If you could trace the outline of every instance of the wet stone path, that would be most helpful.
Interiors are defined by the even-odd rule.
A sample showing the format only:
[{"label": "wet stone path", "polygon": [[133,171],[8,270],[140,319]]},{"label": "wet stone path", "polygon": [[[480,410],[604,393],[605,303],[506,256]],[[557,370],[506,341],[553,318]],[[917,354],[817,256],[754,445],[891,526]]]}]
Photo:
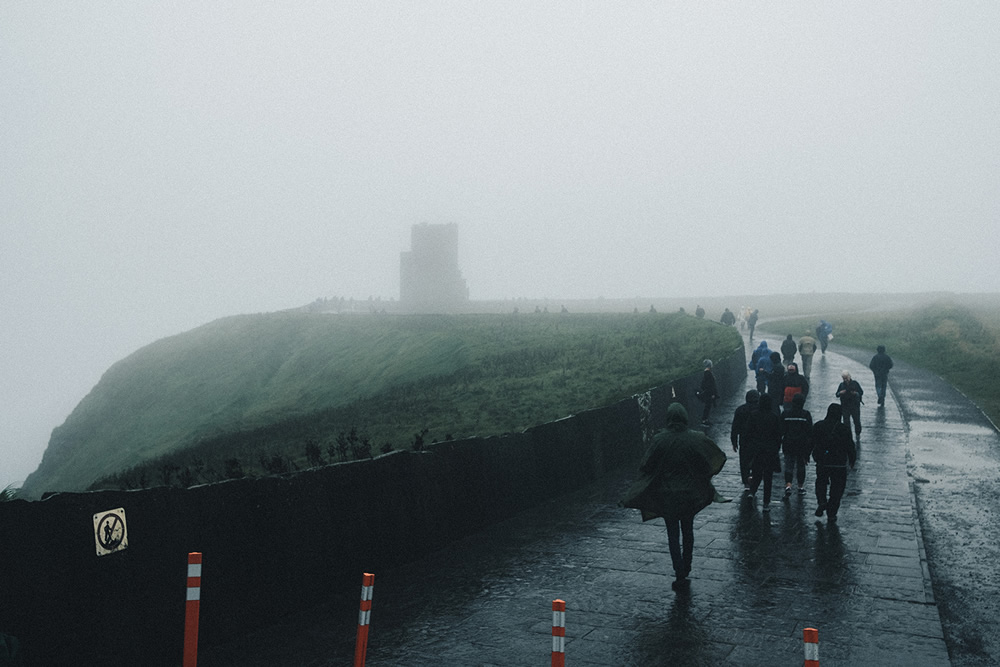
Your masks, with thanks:
[{"label": "wet stone path", "polygon": [[[783,477],[775,474],[771,511],[763,513],[760,499],[743,499],[736,455],[729,445],[729,421],[744,392],[717,405],[708,433],[730,456],[715,485],[732,503],[711,505],[697,516],[691,590],[679,595],[670,590],[673,577],[663,522],[642,523],[637,512],[616,505],[636,473],[631,469],[580,492],[558,499],[461,541],[418,562],[376,576],[366,665],[373,667],[453,664],[495,666],[551,664],[551,600],[566,600],[566,663],[570,665],[802,665],[804,627],[818,628],[821,665],[893,664],[914,667],[950,664],[931,583],[907,467],[908,432],[892,395],[883,409],[865,405],[859,463],[850,476],[837,525],[815,517],[814,466],[807,468],[806,494],[782,501]],[[354,648],[356,605],[346,610],[310,612],[310,619],[289,619],[288,628],[272,628],[266,642],[249,642],[245,649],[207,655],[204,664],[287,664],[305,667],[349,664]],[[816,421],[824,417],[845,368],[858,379],[869,378],[867,366],[831,351],[815,357],[807,406]]]}]

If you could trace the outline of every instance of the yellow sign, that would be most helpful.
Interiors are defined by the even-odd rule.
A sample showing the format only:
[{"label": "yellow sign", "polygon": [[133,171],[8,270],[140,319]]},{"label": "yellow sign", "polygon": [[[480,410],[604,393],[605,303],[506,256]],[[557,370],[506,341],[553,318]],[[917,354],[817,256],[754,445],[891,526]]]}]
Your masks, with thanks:
[{"label": "yellow sign", "polygon": [[125,549],[128,545],[126,520],[124,508],[119,508],[94,514],[93,518],[95,534],[96,550],[98,556],[107,555]]}]

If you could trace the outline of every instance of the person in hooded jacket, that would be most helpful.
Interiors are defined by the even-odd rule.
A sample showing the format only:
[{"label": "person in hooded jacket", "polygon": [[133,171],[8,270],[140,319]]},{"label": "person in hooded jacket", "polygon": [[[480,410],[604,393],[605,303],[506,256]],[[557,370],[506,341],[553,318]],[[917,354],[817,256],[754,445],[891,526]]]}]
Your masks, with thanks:
[{"label": "person in hooded jacket", "polygon": [[784,399],[785,381],[785,370],[781,363],[781,358],[779,352],[772,352],[770,356],[771,368],[767,375],[767,393],[771,398],[771,402],[772,410],[776,416],[780,415],[780,409]]},{"label": "person in hooded jacket", "polygon": [[886,353],[886,349],[884,345],[878,345],[876,355],[872,357],[869,366],[874,376],[874,381],[879,407],[884,405],[889,372],[893,366],[893,362],[890,356]]},{"label": "person in hooded jacket", "polygon": [[760,394],[756,389],[750,389],[745,396],[745,403],[736,408],[733,416],[730,435],[733,451],[739,453],[739,462],[741,479],[743,483],[745,494],[750,491],[750,469],[752,454],[752,450],[747,437],[747,426],[750,414],[758,408]]},{"label": "person in hooded jacket", "polygon": [[662,516],[667,527],[669,549],[676,579],[671,586],[676,592],[688,588],[693,554],[693,519],[696,514],[713,502],[726,502],[717,493],[710,479],[720,472],[727,458],[724,452],[702,432],[689,429],[687,412],[679,402],[668,405],[666,417],[666,428],[655,435],[640,464],[640,477],[629,489],[622,501],[623,506],[640,510],[643,522]]},{"label": "person in hooded jacket", "polygon": [[710,359],[704,359],[703,364],[704,370],[699,391],[698,392],[698,398],[704,403],[702,418],[702,426],[710,426],[710,412],[718,397],[717,384],[712,370],[713,364]]},{"label": "person in hooded jacket", "polygon": [[[752,353],[750,362],[747,367],[755,372],[756,386],[758,392],[763,394],[766,389],[766,374],[770,369],[770,358],[771,350],[768,348],[766,340],[762,340],[758,346]],[[758,369],[763,359],[767,367],[764,371]]]},{"label": "person in hooded jacket", "polygon": [[[857,454],[850,428],[843,422],[842,405],[832,402],[828,407],[827,416],[812,427],[812,456],[816,464],[816,495],[818,505],[814,515],[821,517],[825,511],[829,522],[835,524],[845,489],[849,465],[852,470],[855,466]],[[826,495],[829,486],[829,496]]]},{"label": "person in hooded jacket", "polygon": [[781,427],[780,418],[773,410],[771,397],[767,394],[760,395],[757,410],[750,415],[747,424],[747,440],[752,452],[750,494],[755,495],[760,485],[764,484],[763,499],[763,509],[768,512],[772,491],[773,472],[782,472],[779,454],[781,443]]},{"label": "person in hooded jacket", "polygon": [[794,395],[790,404],[784,410],[781,416],[782,450],[784,457],[784,472],[785,486],[784,499],[790,499],[792,490],[793,474],[798,483],[798,494],[803,495],[807,492],[804,487],[806,468],[812,449],[811,443],[813,423],[811,413],[804,409],[806,397],[802,392]]},{"label": "person in hooded jacket", "polygon": [[780,349],[783,359],[783,363],[786,365],[793,362],[797,349],[797,345],[793,339],[792,334],[788,334],[786,338],[782,343]]},{"label": "person in hooded jacket", "polygon": [[811,372],[811,367],[814,354],[817,348],[816,340],[808,332],[803,336],[799,338],[798,351],[800,355],[802,364],[802,372],[805,378],[809,379]]}]

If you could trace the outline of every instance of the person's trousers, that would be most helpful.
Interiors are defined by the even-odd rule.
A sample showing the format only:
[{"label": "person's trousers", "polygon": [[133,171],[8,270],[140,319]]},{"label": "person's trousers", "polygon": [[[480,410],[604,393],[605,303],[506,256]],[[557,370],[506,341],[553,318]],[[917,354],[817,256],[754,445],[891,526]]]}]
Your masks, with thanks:
[{"label": "person's trousers", "polygon": [[705,399],[703,411],[702,420],[704,422],[709,420],[711,410],[714,404],[714,398],[710,397]]},{"label": "person's trousers", "polygon": [[860,420],[860,404],[856,403],[843,406],[843,423],[849,426],[853,418],[854,424],[854,432],[856,435],[860,435],[862,428]]},{"label": "person's trousers", "polygon": [[813,355],[809,354],[810,355],[801,355],[802,365],[802,374],[808,379],[810,376]]},{"label": "person's trousers", "polygon": [[799,486],[804,485],[806,465],[808,456],[804,456],[800,454],[786,454],[784,456],[784,479],[787,484],[793,482],[793,474]]},{"label": "person's trousers", "polygon": [[744,441],[740,446],[738,451],[739,455],[739,464],[741,477],[744,487],[749,487],[751,472],[751,467],[753,455],[751,450]]},{"label": "person's trousers", "polygon": [[875,376],[874,381],[876,393],[879,404],[883,404],[885,399],[887,384],[887,376],[883,377]]},{"label": "person's trousers", "polygon": [[[847,467],[839,467],[817,466],[816,495],[819,506],[825,508],[828,516],[836,518],[846,486],[847,476]],[[829,486],[829,496],[826,495]]]},{"label": "person's trousers", "polygon": [[690,573],[693,556],[693,515],[675,519],[664,519],[668,535],[668,546],[675,574],[677,579],[683,579]]}]

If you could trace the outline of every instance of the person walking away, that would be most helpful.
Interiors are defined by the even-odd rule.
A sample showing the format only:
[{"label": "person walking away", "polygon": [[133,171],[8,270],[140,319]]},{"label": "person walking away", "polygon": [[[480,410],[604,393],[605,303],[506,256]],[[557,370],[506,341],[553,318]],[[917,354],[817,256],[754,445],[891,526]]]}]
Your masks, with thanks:
[{"label": "person walking away", "polygon": [[833,328],[831,324],[824,320],[820,320],[820,322],[816,329],[816,337],[820,345],[822,354],[825,354],[830,338],[832,338],[832,332]]},{"label": "person walking away", "polygon": [[726,326],[733,326],[736,322],[736,316],[726,307],[720,319],[720,323]]},{"label": "person walking away", "polygon": [[842,381],[838,387],[836,394],[841,402],[844,423],[849,425],[852,418],[854,422],[854,432],[858,441],[860,440],[860,434],[862,430],[860,419],[860,407],[863,402],[863,390],[858,382],[853,380],[849,372],[845,370],[841,373]]},{"label": "person walking away", "polygon": [[771,398],[771,404],[772,410],[776,416],[780,415],[780,410],[783,400],[784,390],[785,370],[781,363],[781,358],[779,352],[772,352],[770,356],[771,365],[771,369],[767,376],[767,393]]},{"label": "person walking away", "polygon": [[[812,431],[813,458],[816,463],[816,488],[817,508],[814,516],[821,517],[825,511],[829,522],[835,524],[846,485],[848,464],[853,471],[856,462],[857,454],[850,429],[843,421],[842,406],[832,402],[828,407],[826,418],[816,423]],[[826,495],[829,486],[829,496]]]},{"label": "person walking away", "polygon": [[713,364],[710,359],[704,359],[703,364],[704,370],[698,396],[703,403],[702,426],[708,426],[712,425],[709,420],[712,407],[718,397],[716,381],[712,370]]},{"label": "person walking away", "polygon": [[890,356],[886,353],[886,349],[884,345],[878,345],[876,354],[871,360],[869,366],[873,373],[874,377],[874,382],[879,406],[884,406],[889,372],[893,366],[893,362]]},{"label": "person walking away", "polygon": [[784,377],[783,387],[782,406],[783,409],[790,406],[794,397],[801,394],[804,400],[807,397],[809,392],[809,384],[805,377],[799,374],[797,364],[793,363],[789,363],[787,367],[787,372]]},{"label": "person walking away", "polygon": [[718,495],[710,479],[720,472],[726,461],[726,454],[702,432],[689,429],[687,412],[680,403],[671,403],[667,409],[666,428],[655,435],[640,465],[641,476],[629,489],[622,502],[623,506],[640,510],[643,522],[662,516],[667,528],[669,549],[675,576],[672,588],[676,591],[683,591],[688,587],[693,555],[693,520],[696,514],[713,502],[729,502]]},{"label": "person walking away", "polygon": [[695,315],[698,319],[703,319],[705,315],[705,310],[699,305],[696,306]]},{"label": "person walking away", "polygon": [[759,317],[759,313],[758,309],[754,309],[750,314],[747,320],[747,322],[749,329],[749,338],[752,342],[754,334],[754,330]]},{"label": "person walking away", "polygon": [[757,410],[750,415],[747,427],[749,443],[752,451],[751,468],[750,495],[754,496],[762,483],[764,487],[763,496],[763,511],[768,512],[772,493],[773,472],[781,472],[779,453],[781,442],[781,426],[779,416],[773,412],[771,397],[766,393],[760,396]]},{"label": "person walking away", "polygon": [[797,345],[793,339],[792,334],[788,334],[786,338],[782,343],[780,349],[783,359],[783,363],[786,365],[793,362],[797,349]]},{"label": "person walking away", "polygon": [[[770,369],[770,355],[771,351],[768,347],[765,339],[758,346],[752,353],[750,362],[747,367],[755,372],[756,387],[759,393],[764,393],[766,389],[766,374]],[[763,360],[765,362],[766,370],[762,371],[759,366]]]},{"label": "person walking away", "polygon": [[806,397],[804,393],[797,393],[793,398],[790,405],[782,412],[781,419],[782,449],[784,456],[784,472],[785,486],[784,499],[788,501],[792,492],[793,475],[798,484],[798,494],[803,495],[807,492],[804,487],[806,468],[812,449],[811,443],[813,423],[811,413],[804,409]]},{"label": "person walking away", "polygon": [[739,453],[739,464],[741,480],[746,494],[750,491],[750,467],[752,455],[752,449],[747,440],[747,427],[750,414],[758,408],[760,394],[756,389],[750,389],[745,396],[745,403],[737,407],[734,413],[731,425],[730,439],[733,451]]},{"label": "person walking away", "polygon": [[817,348],[816,339],[807,333],[799,339],[798,350],[802,363],[802,371],[803,375],[806,379],[810,379],[811,368],[813,356]]}]

